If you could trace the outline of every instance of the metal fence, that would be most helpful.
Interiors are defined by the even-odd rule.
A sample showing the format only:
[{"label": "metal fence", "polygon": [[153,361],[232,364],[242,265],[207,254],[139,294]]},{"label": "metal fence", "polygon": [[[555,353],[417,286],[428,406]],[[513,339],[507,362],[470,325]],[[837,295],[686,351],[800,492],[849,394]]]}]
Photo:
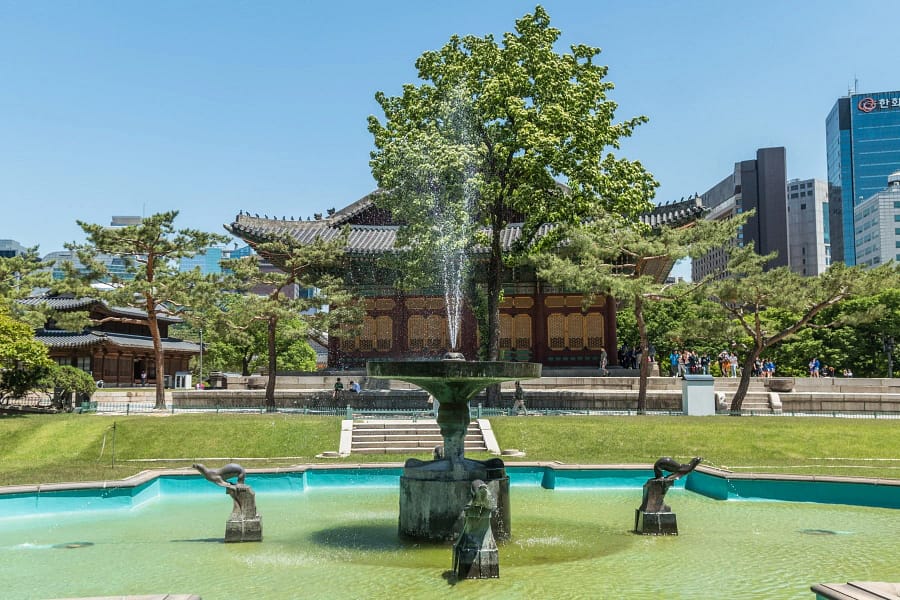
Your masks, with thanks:
[{"label": "metal fence", "polygon": [[[286,414],[328,416],[347,418],[362,418],[377,419],[404,418],[413,420],[435,418],[434,412],[427,408],[415,409],[384,409],[344,406],[329,406],[316,404],[312,406],[277,407],[274,412]],[[805,417],[867,419],[900,419],[900,412],[870,411],[789,411],[777,412],[744,410],[739,415],[746,417]],[[128,402],[99,402],[83,403],[76,411],[85,413],[94,412],[102,414],[145,414],[158,412],[153,402],[132,401]],[[197,414],[249,414],[269,412],[264,405],[226,406],[197,406],[169,404],[165,410],[172,414],[192,413]],[[639,414],[636,410],[576,409],[565,407],[528,409],[528,416],[630,416]],[[505,416],[513,416],[517,414],[509,407],[485,407],[479,404],[469,408],[472,419]],[[671,410],[647,410],[643,414],[659,416],[683,416],[683,412]],[[721,410],[717,415],[728,416],[733,413]]]}]

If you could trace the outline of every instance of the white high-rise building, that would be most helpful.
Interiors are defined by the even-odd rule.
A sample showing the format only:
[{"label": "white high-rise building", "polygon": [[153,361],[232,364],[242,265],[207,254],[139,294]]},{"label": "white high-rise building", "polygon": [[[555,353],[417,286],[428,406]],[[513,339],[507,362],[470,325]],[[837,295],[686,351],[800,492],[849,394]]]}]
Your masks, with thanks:
[{"label": "white high-rise building", "polygon": [[894,260],[900,261],[900,170],[888,176],[886,188],[864,200],[854,207],[854,236],[856,248],[856,264],[870,268]]},{"label": "white high-rise building", "polygon": [[787,199],[789,242],[789,265],[794,272],[806,276],[816,276],[824,272],[831,263],[831,247],[830,242],[828,190],[827,182],[814,179],[801,180],[793,179],[787,182]]}]

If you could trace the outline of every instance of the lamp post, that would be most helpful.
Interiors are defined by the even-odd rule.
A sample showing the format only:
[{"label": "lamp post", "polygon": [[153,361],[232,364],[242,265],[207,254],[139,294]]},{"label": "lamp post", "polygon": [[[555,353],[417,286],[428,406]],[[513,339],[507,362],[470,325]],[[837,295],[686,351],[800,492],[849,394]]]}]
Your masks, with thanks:
[{"label": "lamp post", "polygon": [[201,327],[199,331],[200,340],[199,369],[199,377],[200,381],[197,383],[200,383],[202,388],[203,377],[202,372],[203,374],[203,331]]},{"label": "lamp post", "polygon": [[893,375],[893,352],[895,343],[893,336],[886,336],[883,340],[883,345],[884,351],[887,356],[887,377],[892,379]]}]

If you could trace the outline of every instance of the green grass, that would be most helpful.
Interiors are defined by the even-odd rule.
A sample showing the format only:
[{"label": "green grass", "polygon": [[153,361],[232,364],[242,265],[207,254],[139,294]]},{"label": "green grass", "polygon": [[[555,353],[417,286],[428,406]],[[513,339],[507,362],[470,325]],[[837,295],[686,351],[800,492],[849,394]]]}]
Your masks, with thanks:
[{"label": "green grass", "polygon": [[[616,463],[650,463],[667,454],[683,462],[693,456],[703,456],[707,464],[741,471],[900,478],[900,421],[818,418],[688,417],[632,416],[628,417],[501,417],[490,420],[501,448],[517,448],[528,453],[523,460],[589,464]],[[187,467],[200,458],[215,464],[241,458],[247,467],[277,466],[327,461],[315,459],[317,453],[338,448],[340,431],[339,418],[279,414],[138,416],[117,417],[65,414],[0,417],[0,485],[119,479],[149,468]],[[327,462],[400,462],[411,455],[355,455]],[[115,423],[115,466],[111,466]]]}]

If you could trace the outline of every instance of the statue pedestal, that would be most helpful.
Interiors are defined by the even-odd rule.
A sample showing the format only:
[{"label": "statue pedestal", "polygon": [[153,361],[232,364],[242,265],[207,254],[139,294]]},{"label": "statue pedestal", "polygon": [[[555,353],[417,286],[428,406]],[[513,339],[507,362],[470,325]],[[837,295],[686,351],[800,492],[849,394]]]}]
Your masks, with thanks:
[{"label": "statue pedestal", "polygon": [[262,541],[262,534],[261,517],[258,516],[253,519],[229,520],[226,523],[225,543],[238,542],[255,542]]},{"label": "statue pedestal", "polygon": [[678,535],[676,514],[672,512],[645,512],[640,509],[635,509],[635,521],[634,532],[643,535]]},{"label": "statue pedestal", "polygon": [[236,484],[226,488],[227,494],[232,497],[234,504],[233,510],[226,524],[225,543],[262,541],[261,517],[256,511],[255,494],[249,486],[244,484]]},{"label": "statue pedestal", "polygon": [[474,540],[471,536],[464,534],[454,548],[454,571],[458,579],[499,578],[499,556],[496,544],[488,529],[488,535],[482,540]]},{"label": "statue pedestal", "polygon": [[503,461],[499,459],[480,461],[462,459],[458,464],[446,459],[433,461],[407,460],[400,483],[399,535],[409,538],[439,541],[449,541],[457,538],[463,527],[462,511],[471,498],[472,481],[483,480],[495,500],[496,507],[490,522],[497,541],[509,540],[511,529],[510,518],[509,481]]}]

